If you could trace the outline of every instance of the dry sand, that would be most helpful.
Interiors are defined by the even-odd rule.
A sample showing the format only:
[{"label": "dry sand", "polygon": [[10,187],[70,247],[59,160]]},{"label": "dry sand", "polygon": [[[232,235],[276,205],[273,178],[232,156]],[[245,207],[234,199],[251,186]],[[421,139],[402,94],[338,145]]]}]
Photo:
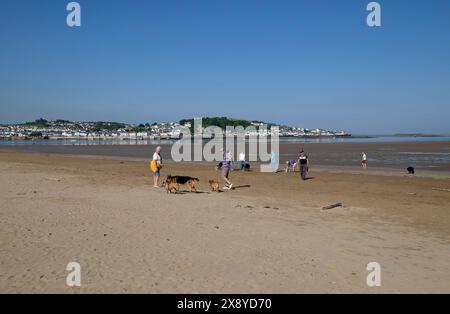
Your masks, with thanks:
[{"label": "dry sand", "polygon": [[[168,195],[161,189],[152,189],[148,162],[127,160],[73,157],[0,151],[0,293],[49,292],[76,293],[80,292],[217,293],[257,293],[352,292],[371,293],[390,292],[450,292],[450,191],[450,178],[411,177],[379,173],[311,171],[309,180],[301,183],[297,174],[246,172],[231,172],[231,179],[238,189],[219,193],[209,193],[206,181],[220,177],[210,164],[166,163],[162,173],[199,176],[201,193],[187,193]],[[371,288],[366,285],[366,264],[373,261],[381,264],[382,286]],[[66,265],[73,260],[81,265],[81,288],[66,287]],[[321,207],[341,201],[344,206],[325,211]]]}]

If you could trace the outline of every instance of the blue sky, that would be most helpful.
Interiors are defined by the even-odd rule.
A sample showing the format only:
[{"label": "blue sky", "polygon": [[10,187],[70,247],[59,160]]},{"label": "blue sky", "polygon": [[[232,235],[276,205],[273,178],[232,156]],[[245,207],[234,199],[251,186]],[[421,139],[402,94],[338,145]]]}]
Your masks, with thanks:
[{"label": "blue sky", "polygon": [[368,0],[289,1],[277,0],[160,0],[90,0],[78,1],[82,9],[82,27],[70,29],[66,24],[68,0],[2,0],[0,6],[0,123],[28,121],[41,117],[52,119],[124,121],[134,123],[175,120],[196,116],[223,116],[261,120],[311,128],[344,129],[357,133],[382,133],[407,132],[450,133],[450,0],[378,0],[382,8],[382,28],[369,28],[366,23]]}]

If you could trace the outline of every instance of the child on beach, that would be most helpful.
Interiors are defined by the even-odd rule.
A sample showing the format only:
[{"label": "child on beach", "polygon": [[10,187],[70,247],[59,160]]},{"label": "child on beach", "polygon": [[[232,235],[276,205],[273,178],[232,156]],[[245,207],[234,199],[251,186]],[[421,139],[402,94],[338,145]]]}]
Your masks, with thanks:
[{"label": "child on beach", "polygon": [[238,160],[240,165],[240,169],[241,171],[244,170],[245,166],[245,154],[246,153],[242,152],[239,154],[239,158]]},{"label": "child on beach", "polygon": [[271,164],[272,172],[276,173],[278,170],[279,162],[278,157],[276,153],[272,151],[271,154]]},{"label": "child on beach", "polygon": [[227,185],[223,188],[226,189],[231,190],[233,186],[234,185],[230,182],[229,177],[230,168],[231,168],[232,157],[231,153],[227,150],[224,155],[223,160],[224,158],[222,165],[222,176]]},{"label": "child on beach", "polygon": [[367,168],[367,157],[365,153],[363,151],[362,154],[362,168],[365,169]]}]

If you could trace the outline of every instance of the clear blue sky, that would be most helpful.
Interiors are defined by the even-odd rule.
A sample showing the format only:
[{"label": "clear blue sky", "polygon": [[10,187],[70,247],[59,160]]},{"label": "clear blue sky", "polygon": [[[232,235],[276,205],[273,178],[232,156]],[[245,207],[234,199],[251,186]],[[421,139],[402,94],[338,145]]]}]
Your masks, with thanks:
[{"label": "clear blue sky", "polygon": [[421,132],[450,134],[450,0],[379,0],[382,7],[382,28],[369,28],[366,23],[368,0],[289,1],[241,0],[90,0],[78,1],[82,8],[82,28],[69,28],[66,24],[68,0],[2,0],[0,4],[0,123],[21,122],[41,117],[52,119],[121,121],[134,123],[175,120],[196,116],[224,116],[261,120],[311,128],[344,129],[357,133]]}]

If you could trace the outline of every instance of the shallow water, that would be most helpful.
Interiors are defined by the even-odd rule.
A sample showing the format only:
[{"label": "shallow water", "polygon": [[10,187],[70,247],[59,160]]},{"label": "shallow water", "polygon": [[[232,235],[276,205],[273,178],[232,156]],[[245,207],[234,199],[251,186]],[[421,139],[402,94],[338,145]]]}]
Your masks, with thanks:
[{"label": "shallow water", "polygon": [[[405,142],[450,142],[450,137],[397,137],[393,136],[391,137],[334,137],[308,138],[290,137],[280,138],[280,143],[292,144],[313,143],[364,143]],[[108,139],[104,140],[94,139],[90,140],[86,139],[71,139],[45,140],[39,139],[37,140],[0,140],[0,145],[12,146],[21,145],[102,145],[168,145],[173,144],[176,140],[169,139],[161,140],[128,140]]]},{"label": "shallow water", "polygon": [[[450,138],[449,141],[426,141],[388,142],[315,142],[282,141],[280,145],[280,154],[279,159],[281,163],[280,167],[284,168],[286,160],[297,159],[300,150],[304,149],[309,157],[312,165],[360,167],[362,151],[367,154],[369,167],[405,170],[409,165],[417,169],[443,171],[450,172]],[[93,141],[88,145],[60,145],[56,144],[50,145],[35,144],[31,145],[3,145],[3,149],[11,149],[24,152],[76,155],[109,156],[113,157],[136,158],[150,160],[156,145],[162,146],[162,156],[164,160],[171,159],[171,152],[173,141],[163,141],[141,144],[141,145],[121,143],[121,145],[107,144],[99,144]],[[247,161],[262,161],[249,154],[249,142],[246,146]],[[235,160],[239,153],[235,147]],[[269,148],[263,147],[263,151],[269,151]],[[196,148],[192,147],[192,153]]]}]

